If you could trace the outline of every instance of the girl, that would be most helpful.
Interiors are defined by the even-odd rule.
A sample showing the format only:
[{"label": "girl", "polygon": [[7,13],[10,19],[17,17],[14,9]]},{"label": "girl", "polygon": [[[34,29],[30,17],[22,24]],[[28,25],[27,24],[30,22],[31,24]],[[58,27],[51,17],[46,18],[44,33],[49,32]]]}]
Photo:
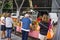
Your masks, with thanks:
[{"label": "girl", "polygon": [[1,17],[1,30],[2,34],[1,32],[1,38],[5,38],[5,29],[6,31],[5,22],[5,13],[3,13]]}]

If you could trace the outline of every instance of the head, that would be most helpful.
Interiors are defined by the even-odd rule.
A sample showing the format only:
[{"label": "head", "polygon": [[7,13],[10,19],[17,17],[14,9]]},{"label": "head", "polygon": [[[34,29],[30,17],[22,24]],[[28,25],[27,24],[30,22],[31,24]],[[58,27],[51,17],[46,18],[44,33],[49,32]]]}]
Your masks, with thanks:
[{"label": "head", "polygon": [[25,14],[25,17],[29,17],[29,14]]},{"label": "head", "polygon": [[9,13],[7,13],[7,17],[11,17],[11,14]]},{"label": "head", "polygon": [[5,17],[6,15],[6,13],[3,13],[2,16]]},{"label": "head", "polygon": [[42,21],[48,22],[49,20],[48,15],[44,14],[43,13]]}]

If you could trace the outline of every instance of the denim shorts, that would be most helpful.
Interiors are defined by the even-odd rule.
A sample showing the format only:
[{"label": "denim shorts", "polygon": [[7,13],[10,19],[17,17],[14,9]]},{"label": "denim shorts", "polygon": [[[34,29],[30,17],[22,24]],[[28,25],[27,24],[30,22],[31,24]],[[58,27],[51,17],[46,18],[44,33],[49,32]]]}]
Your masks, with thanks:
[{"label": "denim shorts", "polygon": [[7,36],[7,38],[11,38],[12,28],[6,28]]}]

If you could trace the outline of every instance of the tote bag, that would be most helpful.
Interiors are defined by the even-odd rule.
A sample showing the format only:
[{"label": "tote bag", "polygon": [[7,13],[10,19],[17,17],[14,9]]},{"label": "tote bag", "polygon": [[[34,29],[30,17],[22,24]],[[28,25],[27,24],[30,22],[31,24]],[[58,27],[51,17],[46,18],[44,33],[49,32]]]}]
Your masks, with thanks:
[{"label": "tote bag", "polygon": [[17,32],[21,32],[21,27],[17,26],[16,29]]},{"label": "tote bag", "polygon": [[34,38],[38,38],[39,34],[39,31],[40,27],[38,25],[37,30],[32,30],[29,32],[29,36]]}]

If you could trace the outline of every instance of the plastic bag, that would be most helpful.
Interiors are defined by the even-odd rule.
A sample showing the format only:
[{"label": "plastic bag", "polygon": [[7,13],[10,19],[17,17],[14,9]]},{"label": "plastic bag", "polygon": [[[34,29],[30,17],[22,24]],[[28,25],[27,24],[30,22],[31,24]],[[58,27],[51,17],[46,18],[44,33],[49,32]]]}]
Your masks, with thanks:
[{"label": "plastic bag", "polygon": [[52,39],[54,35],[54,33],[52,29],[50,29],[49,31],[48,29],[47,38],[48,39]]}]

